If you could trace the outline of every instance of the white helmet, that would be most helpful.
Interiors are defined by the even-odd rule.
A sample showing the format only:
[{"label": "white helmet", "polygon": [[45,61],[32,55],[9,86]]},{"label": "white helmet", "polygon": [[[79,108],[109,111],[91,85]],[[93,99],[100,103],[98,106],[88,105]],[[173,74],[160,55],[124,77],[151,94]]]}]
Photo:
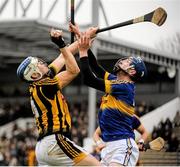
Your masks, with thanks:
[{"label": "white helmet", "polygon": [[[17,70],[17,76],[21,78],[22,80],[31,81],[36,81],[42,78],[43,75],[41,71],[39,70],[38,65],[39,59],[36,57],[32,57],[30,56],[26,58],[19,66]],[[39,73],[40,75],[41,76],[36,79],[33,79],[32,76],[33,73]]]}]

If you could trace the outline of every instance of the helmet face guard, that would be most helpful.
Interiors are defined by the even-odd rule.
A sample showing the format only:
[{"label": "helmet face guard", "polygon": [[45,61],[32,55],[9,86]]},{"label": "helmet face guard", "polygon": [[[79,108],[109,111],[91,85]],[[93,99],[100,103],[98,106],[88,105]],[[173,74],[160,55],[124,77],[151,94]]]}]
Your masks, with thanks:
[{"label": "helmet face guard", "polygon": [[[43,60],[39,59],[36,57],[27,57],[19,66],[17,70],[17,76],[18,76],[22,79],[28,81],[36,81],[42,78],[43,74],[42,73],[39,69],[38,67],[38,63],[46,64],[45,63]],[[39,77],[35,79],[33,77],[32,79],[32,74],[34,73],[38,73],[39,75]]]},{"label": "helmet face guard", "polygon": [[121,61],[128,59],[128,57],[122,57],[124,58],[120,58],[115,64],[113,69],[113,73],[116,74],[121,70],[124,70],[122,69],[121,68],[119,65]]},{"label": "helmet face guard", "polygon": [[[118,60],[115,64],[113,69],[113,73],[116,74],[120,71],[122,70],[123,71],[129,74],[132,78],[133,79],[138,80],[144,78],[147,74],[146,66],[145,65],[143,61],[140,56],[136,57],[125,57]],[[120,62],[124,60],[127,60],[125,59],[129,59],[130,63],[128,67],[127,68],[123,68],[123,70],[120,66]],[[132,75],[130,75],[129,70],[132,69],[136,71],[136,73]]]}]

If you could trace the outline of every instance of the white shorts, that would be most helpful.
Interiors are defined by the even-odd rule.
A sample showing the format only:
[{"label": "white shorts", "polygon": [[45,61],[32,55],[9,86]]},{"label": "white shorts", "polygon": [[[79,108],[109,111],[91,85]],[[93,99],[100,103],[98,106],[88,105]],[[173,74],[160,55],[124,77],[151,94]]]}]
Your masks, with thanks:
[{"label": "white shorts", "polygon": [[138,162],[139,155],[139,151],[138,147],[136,143],[132,138],[127,138],[129,139],[123,139],[115,141],[110,142],[106,142],[106,146],[101,152],[101,164],[104,166],[109,166],[111,162],[112,163],[116,163],[120,164],[124,166],[136,166],[137,160]]},{"label": "white shorts", "polygon": [[46,165],[53,166],[72,166],[74,165],[86,157],[88,154],[84,149],[77,145],[73,142],[67,138],[62,135],[58,134],[54,134],[45,137],[39,141],[37,142],[36,147],[36,151],[35,149],[36,154],[37,162],[38,160],[38,165],[43,166],[48,166]]}]

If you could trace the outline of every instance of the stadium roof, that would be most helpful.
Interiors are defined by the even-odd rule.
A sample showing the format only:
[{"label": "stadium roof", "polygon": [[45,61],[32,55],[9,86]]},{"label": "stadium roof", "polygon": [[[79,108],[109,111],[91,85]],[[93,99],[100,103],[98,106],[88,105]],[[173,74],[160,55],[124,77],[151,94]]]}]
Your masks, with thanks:
[{"label": "stadium roof", "polygon": [[[20,20],[12,20],[0,21],[0,33],[1,37],[0,48],[0,61],[4,63],[18,63],[23,58],[29,55],[34,55],[45,58],[47,61],[52,59],[57,55],[58,51],[53,43],[50,41],[48,32],[51,27],[62,29],[64,33],[63,34],[65,41],[70,41],[70,34],[68,31],[68,25],[58,25],[57,23],[44,20],[32,20],[22,19]],[[96,42],[96,47],[99,59],[118,59],[120,54],[121,56],[134,55],[139,55],[143,56],[145,61],[156,64],[165,66],[169,66],[179,68],[180,66],[180,57],[176,56],[177,55],[172,55],[155,50],[128,42],[124,41],[114,38],[107,37],[102,34],[98,34]]]}]

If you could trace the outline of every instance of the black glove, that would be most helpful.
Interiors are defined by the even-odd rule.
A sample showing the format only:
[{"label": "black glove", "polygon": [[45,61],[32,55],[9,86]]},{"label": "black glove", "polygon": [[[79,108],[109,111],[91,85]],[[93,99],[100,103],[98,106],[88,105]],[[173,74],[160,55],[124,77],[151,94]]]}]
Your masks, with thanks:
[{"label": "black glove", "polygon": [[51,41],[55,43],[59,48],[64,48],[66,45],[64,40],[62,36],[57,37],[51,36]]}]

